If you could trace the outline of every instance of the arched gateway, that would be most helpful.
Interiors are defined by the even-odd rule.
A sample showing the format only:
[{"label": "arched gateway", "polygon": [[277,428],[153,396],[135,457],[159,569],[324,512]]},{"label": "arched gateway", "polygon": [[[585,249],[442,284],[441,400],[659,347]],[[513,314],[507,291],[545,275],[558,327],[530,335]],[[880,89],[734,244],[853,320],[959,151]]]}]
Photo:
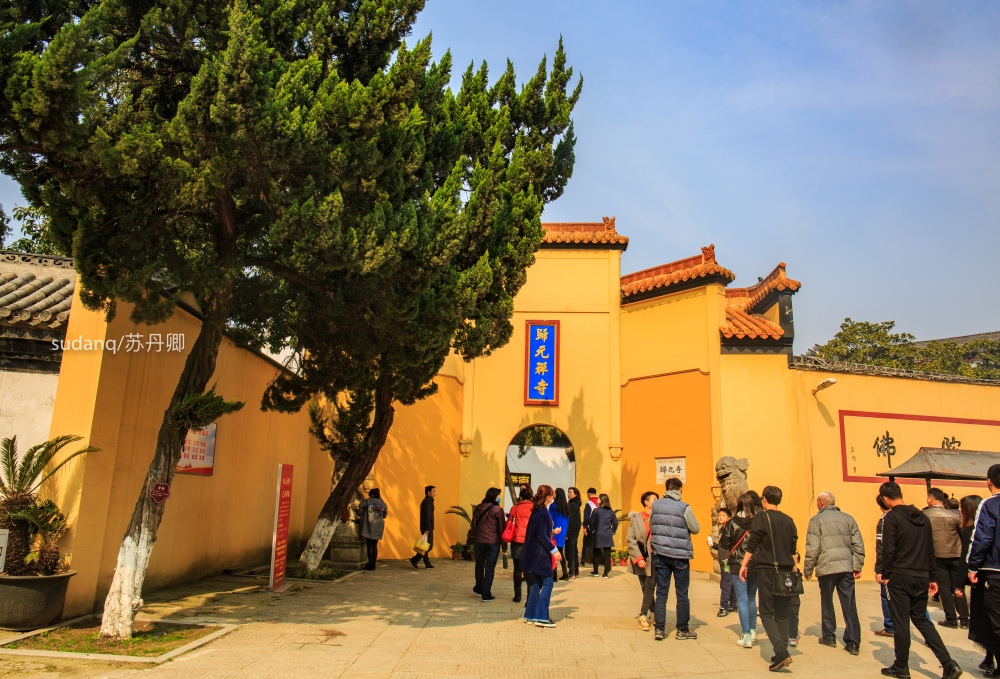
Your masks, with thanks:
[{"label": "arched gateway", "polygon": [[507,491],[504,495],[504,506],[509,507],[516,496],[520,485],[526,482],[533,489],[543,483],[555,488],[568,488],[576,484],[576,464],[574,448],[569,438],[560,428],[549,425],[537,424],[522,428],[512,439],[507,449],[505,470]]}]

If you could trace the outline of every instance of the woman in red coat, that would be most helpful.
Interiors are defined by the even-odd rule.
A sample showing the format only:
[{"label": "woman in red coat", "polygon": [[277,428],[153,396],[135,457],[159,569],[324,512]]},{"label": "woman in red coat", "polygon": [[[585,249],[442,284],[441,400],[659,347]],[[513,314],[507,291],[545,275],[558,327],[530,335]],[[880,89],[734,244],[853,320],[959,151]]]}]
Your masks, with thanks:
[{"label": "woman in red coat", "polygon": [[530,487],[526,485],[521,487],[518,503],[513,506],[508,514],[508,519],[515,522],[515,535],[511,545],[511,556],[513,560],[513,571],[514,593],[513,602],[520,602],[522,593],[523,572],[520,567],[520,560],[528,524],[532,512],[533,502],[532,504],[533,493]]}]

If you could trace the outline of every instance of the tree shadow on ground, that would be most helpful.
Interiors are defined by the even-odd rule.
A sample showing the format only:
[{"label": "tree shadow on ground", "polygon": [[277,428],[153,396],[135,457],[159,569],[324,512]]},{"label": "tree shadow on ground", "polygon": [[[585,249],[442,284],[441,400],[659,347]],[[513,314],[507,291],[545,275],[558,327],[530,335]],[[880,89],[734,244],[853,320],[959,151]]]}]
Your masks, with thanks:
[{"label": "tree shadow on ground", "polygon": [[[463,561],[461,566],[442,561],[434,568],[446,567],[449,577],[435,577],[424,569],[414,570],[407,561],[381,562],[375,572],[359,572],[343,582],[314,582],[292,581],[289,590],[280,594],[266,591],[266,579],[262,586],[249,580],[244,588],[236,578],[218,578],[195,583],[189,587],[165,591],[148,608],[148,612],[175,618],[203,618],[226,622],[278,622],[314,625],[377,618],[392,624],[419,628],[465,626],[473,622],[505,621],[522,617],[524,602],[512,603],[512,571],[498,568],[493,588],[497,601],[485,602],[472,592],[474,573],[472,564]],[[550,609],[556,621],[571,617],[578,609],[567,604],[564,598],[568,582],[554,587]]]}]

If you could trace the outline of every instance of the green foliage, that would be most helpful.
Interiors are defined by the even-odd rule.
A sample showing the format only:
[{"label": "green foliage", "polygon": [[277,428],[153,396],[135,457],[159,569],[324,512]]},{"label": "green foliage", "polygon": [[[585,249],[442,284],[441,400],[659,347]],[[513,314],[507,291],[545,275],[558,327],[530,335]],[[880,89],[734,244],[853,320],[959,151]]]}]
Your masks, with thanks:
[{"label": "green foliage", "polygon": [[914,337],[907,333],[893,333],[895,321],[887,321],[878,323],[864,322],[855,322],[850,318],[846,318],[837,334],[829,341],[815,351],[821,359],[844,361],[884,367],[909,369],[913,367],[917,353],[912,343]]},{"label": "green foliage", "polygon": [[[10,575],[26,575],[39,571],[50,575],[61,565],[61,555],[54,542],[66,531],[66,521],[54,503],[48,501],[39,504],[36,493],[42,484],[73,458],[99,449],[88,446],[69,455],[57,464],[54,460],[66,445],[81,440],[79,436],[63,435],[34,446],[19,456],[16,436],[0,441],[0,527],[10,529],[4,570]],[[32,547],[40,535],[39,546]]]},{"label": "green foliage", "polygon": [[52,500],[46,500],[29,508],[10,513],[9,518],[14,521],[26,521],[30,527],[30,534],[32,538],[38,537],[45,543],[54,543],[69,529],[66,519],[57,506]]},{"label": "green foliage", "polygon": [[566,435],[558,428],[548,425],[533,425],[520,430],[511,441],[511,445],[518,445],[518,457],[524,457],[528,449],[535,446],[572,448],[572,444]]},{"label": "green foliage", "polygon": [[213,385],[209,390],[203,393],[192,393],[186,394],[172,407],[172,413],[177,422],[187,429],[192,430],[200,429],[215,421],[223,415],[239,411],[244,404],[238,401],[227,401],[216,393],[216,385]]},{"label": "green foliage", "polygon": [[12,524],[25,523],[28,527],[28,542],[33,545],[31,551],[23,558],[26,569],[36,569],[44,575],[52,575],[62,567],[62,553],[56,542],[69,529],[66,519],[52,500],[47,500],[16,512],[8,513],[7,518]]},{"label": "green foliage", "polygon": [[452,514],[460,516],[463,519],[471,526],[471,518],[476,505],[471,505],[471,512],[461,506],[453,505],[444,514]]},{"label": "green foliage", "polygon": [[296,578],[316,580],[331,581],[341,578],[346,574],[345,571],[327,566],[322,566],[311,571],[296,571],[295,576]]},{"label": "green foliage", "polygon": [[40,486],[63,466],[75,457],[99,450],[89,445],[71,454],[57,464],[53,464],[55,458],[66,445],[81,440],[80,436],[62,435],[32,447],[19,456],[17,450],[17,437],[5,438],[0,443],[0,500],[17,500],[34,496]]},{"label": "green foliage", "polygon": [[230,334],[250,347],[278,349],[291,344],[299,370],[278,377],[262,401],[266,408],[298,410],[316,393],[350,398],[333,423],[343,447],[362,436],[377,384],[405,405],[434,392],[433,379],[452,348],[469,361],[504,345],[510,338],[513,302],[540,243],[542,206],[562,194],[575,162],[571,114],[580,94],[561,45],[520,88],[511,63],[491,85],[487,66],[466,69],[457,92],[451,90],[451,53],[432,63],[430,38],[404,43],[424,0],[291,0],[137,3],[126,0],[14,0],[0,10],[0,79],[6,96],[0,102],[0,169],[18,180],[31,205],[44,206],[50,236],[60,251],[72,253],[79,270],[83,303],[112,315],[119,300],[130,301],[135,322],[157,323],[172,314],[181,291],[191,291],[204,309],[222,317]]},{"label": "green foliage", "polygon": [[963,364],[960,375],[982,379],[1000,380],[1000,341],[994,340],[978,340],[961,345]]},{"label": "green foliage", "polygon": [[62,251],[50,234],[47,220],[40,207],[31,207],[15,206],[12,213],[14,218],[21,223],[20,227],[24,235],[20,238],[4,246],[6,250],[25,253],[54,256],[65,256],[67,252]]},{"label": "green foliage", "polygon": [[912,369],[923,372],[961,376],[978,379],[1000,380],[1000,341],[984,339],[960,344],[948,341],[931,341],[925,346],[919,346],[913,343],[913,336],[907,333],[893,333],[894,321],[888,321],[879,323],[857,322],[847,318],[834,338],[816,350],[817,355],[823,359],[894,368]]}]

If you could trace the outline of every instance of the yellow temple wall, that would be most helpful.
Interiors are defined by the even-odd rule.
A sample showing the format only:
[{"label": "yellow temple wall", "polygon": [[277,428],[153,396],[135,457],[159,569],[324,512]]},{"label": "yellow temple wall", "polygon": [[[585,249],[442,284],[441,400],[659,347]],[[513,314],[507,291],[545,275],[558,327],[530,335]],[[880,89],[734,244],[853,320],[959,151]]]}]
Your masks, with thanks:
[{"label": "yellow temple wall", "polygon": [[[718,316],[724,287],[714,284],[623,306],[622,311],[622,423],[623,435],[622,474],[622,508],[627,512],[640,510],[639,496],[648,489],[663,495],[663,484],[656,482],[655,459],[663,457],[685,457],[687,468],[683,499],[690,504],[702,527],[702,532],[694,538],[695,554],[692,567],[698,570],[712,570],[711,559],[705,539],[711,532],[711,511],[715,501],[713,494],[716,439],[714,413],[718,406],[717,390],[719,357]],[[619,542],[624,545],[625,535],[623,530],[619,535]]]},{"label": "yellow temple wall", "polygon": [[[759,492],[767,485],[778,485],[785,493],[781,509],[793,517],[800,531],[799,550],[804,553],[808,521],[816,513],[815,496],[824,491],[834,492],[839,508],[858,520],[867,550],[864,578],[873,578],[875,526],[881,513],[874,500],[880,483],[888,479],[875,475],[890,468],[889,460],[874,451],[875,440],[889,433],[897,449],[890,466],[901,464],[923,447],[940,447],[944,438],[956,437],[966,450],[1000,450],[1000,387],[950,382],[789,369],[786,356],[723,355],[723,444],[726,454],[750,459],[749,486]],[[933,484],[958,499],[969,494],[986,495],[985,482]],[[924,481],[900,480],[906,501],[918,507],[925,507],[926,493]],[[814,387],[829,377],[838,383],[813,395]]]},{"label": "yellow temple wall", "polygon": [[[313,525],[306,520],[308,470],[310,463],[323,458],[309,436],[306,412],[291,415],[260,411],[260,397],[277,369],[274,364],[223,339],[213,381],[222,396],[247,402],[243,410],[219,419],[213,476],[176,474],[147,572],[147,590],[219,572],[225,568],[265,563],[269,560],[278,463],[295,465],[290,542],[301,541]],[[88,612],[102,601],[114,572],[119,544],[129,521],[153,451],[160,422],[187,352],[66,351],[63,358],[50,435],[75,434],[101,450],[74,461],[47,486],[46,494],[57,499],[73,527],[62,543],[77,574],[70,582],[64,616]],[[116,319],[106,325],[101,314],[86,310],[76,299],[66,337],[92,339],[125,337],[130,333],[183,333],[189,351],[199,330],[199,321],[180,309],[165,323],[154,327],[133,325],[128,319],[129,305],[121,304]]]},{"label": "yellow temple wall", "polygon": [[[467,506],[480,500],[488,486],[504,487],[504,469],[507,446],[521,429],[534,424],[551,424],[566,433],[575,448],[577,486],[597,486],[610,494],[614,506],[620,506],[620,463],[612,459],[610,447],[620,445],[620,373],[618,359],[618,306],[619,252],[543,249],[536,254],[536,263],[529,269],[526,283],[515,300],[512,341],[489,356],[466,364],[462,436],[469,454],[462,458],[460,504]],[[526,321],[530,320],[560,321],[560,351],[559,404],[554,406],[524,406]]]},{"label": "yellow temple wall", "polygon": [[462,518],[445,514],[449,506],[460,504],[461,455],[458,444],[462,423],[463,386],[455,377],[440,374],[435,381],[438,386],[437,393],[410,406],[395,405],[394,422],[385,446],[381,452],[372,473],[374,483],[388,507],[385,535],[379,549],[379,559],[401,559],[413,556],[413,545],[419,535],[419,507],[424,495],[424,486],[431,485],[438,487],[435,502],[435,535],[431,557],[445,557],[450,555],[449,545],[465,541],[468,525]]},{"label": "yellow temple wall", "polygon": [[[682,491],[682,498],[690,504],[702,527],[701,533],[693,538],[695,555],[691,566],[698,570],[711,571],[711,560],[705,537],[711,534],[711,509],[715,501],[711,488],[715,483],[711,452],[710,383],[709,377],[697,369],[673,374],[631,380],[623,389],[622,408],[623,431],[622,478],[623,508],[628,512],[641,510],[640,496],[648,490],[663,496],[664,484],[656,481],[655,458],[685,456],[688,460],[685,486]],[[619,528],[618,543],[623,547],[628,525]]]}]

